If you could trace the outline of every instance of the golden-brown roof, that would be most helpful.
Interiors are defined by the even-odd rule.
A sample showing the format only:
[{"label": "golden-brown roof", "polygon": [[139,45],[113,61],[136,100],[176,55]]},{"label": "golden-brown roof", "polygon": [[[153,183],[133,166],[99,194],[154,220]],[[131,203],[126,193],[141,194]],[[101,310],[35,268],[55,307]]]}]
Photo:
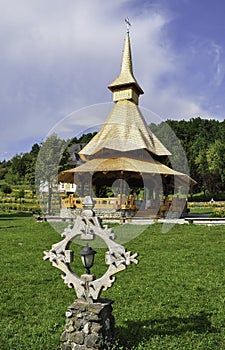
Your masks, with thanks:
[{"label": "golden-brown roof", "polygon": [[197,183],[187,175],[176,171],[159,162],[155,161],[150,157],[148,161],[144,161],[123,157],[119,158],[112,158],[102,159],[98,158],[90,160],[83,164],[75,168],[64,171],[59,174],[59,181],[70,182],[74,182],[74,174],[85,173],[92,174],[96,172],[114,172],[119,171],[130,172],[134,172],[144,174],[151,174],[172,175],[178,177],[182,181],[186,183]]},{"label": "golden-brown roof", "polygon": [[143,149],[159,156],[168,156],[170,153],[154,134],[150,130],[139,108],[134,102],[127,100],[117,101],[102,128],[94,137],[79,153],[82,158],[86,156],[95,155],[103,149],[107,149],[125,152],[135,150]]},{"label": "golden-brown roof", "polygon": [[143,91],[138,84],[133,74],[130,40],[129,33],[127,33],[125,41],[121,69],[121,71],[118,77],[109,86],[110,90],[113,92],[115,105],[112,110],[102,128],[95,136],[79,153],[81,157],[85,160],[94,156],[100,156],[96,154],[106,149],[109,150],[124,152],[128,152],[136,150],[146,150],[155,155],[160,156],[167,156],[171,155],[170,153],[158,139],[150,130],[146,123],[142,114],[138,107],[138,97]]}]

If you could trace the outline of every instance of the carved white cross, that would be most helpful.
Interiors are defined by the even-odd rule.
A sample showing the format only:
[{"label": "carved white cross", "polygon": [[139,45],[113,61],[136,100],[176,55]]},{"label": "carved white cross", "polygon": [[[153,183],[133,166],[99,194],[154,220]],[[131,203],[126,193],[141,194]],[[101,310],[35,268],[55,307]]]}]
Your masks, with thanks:
[{"label": "carved white cross", "polygon": [[[132,263],[138,264],[137,255],[138,257],[138,252],[132,255],[131,252],[126,250],[124,246],[121,245],[113,240],[116,238],[115,234],[111,228],[103,228],[98,218],[94,216],[94,211],[83,210],[82,216],[77,216],[73,226],[67,227],[62,234],[63,240],[53,245],[50,251],[44,251],[44,261],[49,259],[53,266],[64,272],[62,276],[63,280],[70,288],[74,288],[78,298],[83,298],[86,300],[98,300],[101,290],[106,290],[111,287],[115,280],[113,275],[123,270]],[[94,240],[96,236],[103,240],[110,250],[105,253],[105,261],[108,266],[108,269],[102,277],[95,279],[94,275],[89,275],[85,274],[80,277],[75,274],[71,269],[69,264],[73,261],[73,251],[68,249],[70,245],[78,235],[83,240]]]}]

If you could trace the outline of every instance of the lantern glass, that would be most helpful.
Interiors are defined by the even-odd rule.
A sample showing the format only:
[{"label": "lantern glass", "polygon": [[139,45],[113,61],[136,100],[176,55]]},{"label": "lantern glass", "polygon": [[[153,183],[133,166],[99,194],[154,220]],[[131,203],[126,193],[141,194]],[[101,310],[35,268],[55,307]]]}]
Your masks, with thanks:
[{"label": "lantern glass", "polygon": [[86,255],[82,257],[82,261],[85,268],[91,268],[93,265],[94,260],[94,256],[93,254],[91,255]]},{"label": "lantern glass", "polygon": [[81,259],[83,264],[86,269],[86,273],[89,274],[90,274],[90,269],[93,265],[94,261],[94,256],[96,253],[96,251],[95,251],[87,244],[85,248],[78,253],[81,255]]}]

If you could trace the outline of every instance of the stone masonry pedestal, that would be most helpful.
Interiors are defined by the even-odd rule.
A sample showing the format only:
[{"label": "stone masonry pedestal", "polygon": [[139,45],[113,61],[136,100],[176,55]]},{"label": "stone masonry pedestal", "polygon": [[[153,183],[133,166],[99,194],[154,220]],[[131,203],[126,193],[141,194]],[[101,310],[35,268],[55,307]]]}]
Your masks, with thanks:
[{"label": "stone masonry pedestal", "polygon": [[61,336],[61,340],[63,343],[61,347],[62,350],[101,350],[110,349],[110,343],[112,343],[114,335],[114,318],[112,314],[112,305],[113,301],[102,299],[90,303],[77,298],[71,306],[69,306],[66,312],[66,321],[65,330]]}]

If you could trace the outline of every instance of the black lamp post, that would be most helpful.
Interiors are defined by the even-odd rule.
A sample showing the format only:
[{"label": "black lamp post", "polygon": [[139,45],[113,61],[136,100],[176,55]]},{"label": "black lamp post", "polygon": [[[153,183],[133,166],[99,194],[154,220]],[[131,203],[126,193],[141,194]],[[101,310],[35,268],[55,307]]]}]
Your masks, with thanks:
[{"label": "black lamp post", "polygon": [[81,255],[81,259],[84,266],[87,274],[90,274],[90,269],[93,265],[94,261],[94,257],[96,253],[97,252],[90,247],[89,247],[88,243],[87,243],[83,250],[82,250],[78,253]]}]

